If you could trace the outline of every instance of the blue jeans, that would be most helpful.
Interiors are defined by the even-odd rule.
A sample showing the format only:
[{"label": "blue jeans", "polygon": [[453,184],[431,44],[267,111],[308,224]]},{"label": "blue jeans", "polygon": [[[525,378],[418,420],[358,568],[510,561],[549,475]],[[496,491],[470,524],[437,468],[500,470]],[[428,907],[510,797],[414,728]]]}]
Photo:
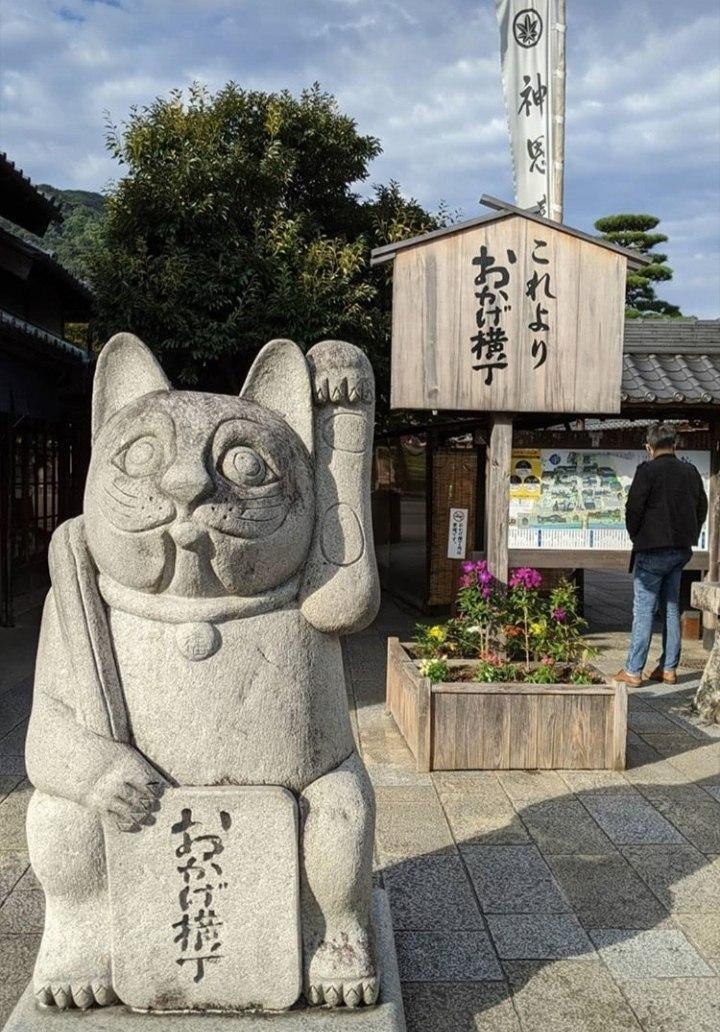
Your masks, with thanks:
[{"label": "blue jeans", "polygon": [[679,664],[681,645],[679,598],[682,571],[692,555],[691,548],[668,548],[651,551],[639,551],[636,556],[634,568],[634,599],[631,637],[625,669],[630,675],[641,676],[646,663],[652,635],[654,614],[658,609],[662,623],[662,652],[657,665],[667,671],[674,671]]}]

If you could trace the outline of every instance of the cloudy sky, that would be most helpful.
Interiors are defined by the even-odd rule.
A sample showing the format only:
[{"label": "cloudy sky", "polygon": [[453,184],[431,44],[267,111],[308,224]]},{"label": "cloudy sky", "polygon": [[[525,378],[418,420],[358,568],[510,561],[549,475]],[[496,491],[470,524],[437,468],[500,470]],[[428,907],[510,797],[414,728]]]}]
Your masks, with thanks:
[{"label": "cloudy sky", "polygon": [[[104,112],[121,122],[129,108],[197,79],[216,89],[231,78],[249,88],[298,90],[316,80],[336,95],[342,108],[355,118],[361,130],[379,137],[385,151],[372,167],[370,183],[398,179],[404,190],[433,210],[442,201],[472,218],[482,192],[512,199],[511,169],[499,70],[498,39],[493,0],[0,0],[1,145],[33,179],[64,187],[103,189],[120,171],[103,149]],[[660,293],[692,315],[720,317],[720,4],[708,0],[568,0],[567,57],[566,222],[588,230],[599,215],[621,211],[644,211],[660,216],[675,277]]]}]

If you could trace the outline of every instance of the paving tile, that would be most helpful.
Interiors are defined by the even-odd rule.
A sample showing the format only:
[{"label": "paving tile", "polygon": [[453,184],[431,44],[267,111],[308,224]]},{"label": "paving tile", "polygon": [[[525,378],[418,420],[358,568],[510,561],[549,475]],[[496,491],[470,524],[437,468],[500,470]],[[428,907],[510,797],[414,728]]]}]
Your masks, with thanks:
[{"label": "paving tile", "polygon": [[376,838],[380,855],[386,860],[421,856],[441,852],[456,852],[453,840],[442,809],[433,787],[381,787],[376,790],[377,809]]},{"label": "paving tile", "polygon": [[23,719],[8,733],[0,740],[0,753],[7,755],[24,755],[25,749],[25,741],[27,733],[27,720]]},{"label": "paving tile", "polygon": [[653,926],[667,918],[667,912],[649,889],[622,856],[592,855],[563,856],[549,855],[547,859],[555,878],[572,904],[577,916],[585,927],[645,928]]},{"label": "paving tile", "polygon": [[560,913],[569,911],[571,907],[558,886],[539,850],[533,845],[489,845],[464,847],[462,852],[484,912],[528,914],[533,913]]},{"label": "paving tile", "polygon": [[720,800],[716,801],[697,785],[673,786],[663,786],[647,785],[638,788],[657,809],[681,832],[686,839],[702,852],[709,853],[720,851]]},{"label": "paving tile", "polygon": [[37,934],[1,934],[0,939],[0,957],[2,957],[3,977],[6,986],[16,986],[24,990],[26,984],[31,978],[41,937]]},{"label": "paving tile", "polygon": [[541,851],[545,853],[584,853],[595,854],[616,852],[614,845],[589,814],[578,799],[569,797],[536,802],[525,805],[520,812],[522,820]]},{"label": "paving tile", "polygon": [[26,868],[15,887],[15,891],[25,891],[41,889],[40,884],[36,877],[33,869],[29,862],[29,858],[26,853],[23,853],[24,861]]},{"label": "paving tile", "polygon": [[0,775],[16,775],[26,777],[27,773],[25,763],[24,756],[20,755],[3,755],[0,755]]},{"label": "paving tile", "polygon": [[374,762],[374,758],[368,758],[367,754],[363,751],[363,757],[368,773],[373,784],[376,788],[385,787],[399,787],[406,786],[427,787],[430,783],[427,773],[418,773],[412,766],[409,770],[405,765],[401,766],[395,762]]},{"label": "paving tile", "polygon": [[503,966],[509,979],[514,1004],[521,1021],[523,1032],[640,1032],[641,1028],[627,1002],[600,961],[561,960],[548,964],[535,961],[504,961]]},{"label": "paving tile", "polygon": [[626,777],[620,772],[606,770],[563,770],[558,772],[561,777],[571,791],[577,793],[581,796],[586,791],[604,791],[623,787],[627,785]]},{"label": "paving tile", "polygon": [[507,986],[500,982],[477,981],[473,982],[432,983],[406,982],[402,983],[402,992],[407,1032],[494,1032],[522,1032]]},{"label": "paving tile", "polygon": [[680,705],[673,703],[667,705],[661,704],[657,708],[674,725],[698,740],[704,742],[715,739],[720,739],[720,724],[709,724],[701,719],[693,710],[692,706]]},{"label": "paving tile", "polygon": [[678,732],[678,725],[656,708],[650,707],[639,710],[630,710],[628,716],[628,727],[633,731],[641,734],[650,733],[658,733],[673,734]]},{"label": "paving tile", "polygon": [[17,887],[10,894],[0,908],[0,934],[13,933],[42,932],[44,924],[45,898],[43,891],[18,891]]},{"label": "paving tile", "polygon": [[0,903],[20,880],[29,865],[29,859],[26,849],[1,849],[0,854]]},{"label": "paving tile", "polygon": [[720,914],[720,863],[711,860],[690,845],[648,845],[622,847],[624,856],[670,912],[703,912]]},{"label": "paving tile", "polygon": [[695,946],[703,958],[715,968],[716,972],[720,975],[720,921],[717,914],[687,913],[678,913],[673,916],[674,923],[681,928],[687,937]]},{"label": "paving tile", "polygon": [[466,929],[483,927],[482,919],[463,864],[459,856],[440,856],[400,861],[384,868],[383,881],[388,892],[394,930]]},{"label": "paving tile", "polygon": [[400,976],[402,981],[422,981],[426,982],[496,980],[503,980],[503,974],[485,929],[470,930],[438,931],[398,931],[395,936]]},{"label": "paving tile", "polygon": [[9,795],[23,779],[21,775],[2,775],[0,778],[0,802]]},{"label": "paving tile", "polygon": [[703,784],[703,790],[711,795],[720,803],[720,785],[708,784]]},{"label": "paving tile", "polygon": [[486,772],[474,773],[467,775],[463,772],[433,774],[433,781],[457,844],[521,843],[529,841],[527,833],[505,791],[494,774]]},{"label": "paving tile", "polygon": [[527,771],[514,770],[498,772],[498,778],[513,803],[517,804],[565,796],[567,792],[566,786],[559,774],[553,771]]},{"label": "paving tile", "polygon": [[26,845],[26,816],[28,803],[33,791],[23,780],[0,804],[0,846],[5,849],[24,849]]},{"label": "paving tile", "polygon": [[617,844],[662,843],[684,843],[683,836],[640,794],[629,785],[624,788],[605,792],[587,792],[582,795],[582,802],[610,839]]},{"label": "paving tile", "polygon": [[675,733],[665,734],[646,733],[641,737],[662,756],[671,760],[683,755],[700,751],[702,747],[695,738],[677,728]]},{"label": "paving tile", "polygon": [[669,757],[669,762],[685,776],[688,781],[695,781],[702,780],[706,783],[720,785],[720,742],[713,742],[685,752]]},{"label": "paving tile", "polygon": [[672,928],[640,930],[590,929],[589,933],[602,959],[616,980],[652,978],[714,977],[715,972],[703,959],[681,930]]},{"label": "paving tile", "polygon": [[575,916],[571,914],[534,914],[528,915],[505,914],[488,916],[488,925],[498,954],[501,959],[517,960],[530,959],[557,959],[571,957],[597,959],[593,945]]},{"label": "paving tile", "polygon": [[716,1032],[720,1026],[720,979],[701,978],[697,979],[688,978],[681,982],[668,979],[649,979],[624,982],[621,989],[641,1022],[644,1032]]}]

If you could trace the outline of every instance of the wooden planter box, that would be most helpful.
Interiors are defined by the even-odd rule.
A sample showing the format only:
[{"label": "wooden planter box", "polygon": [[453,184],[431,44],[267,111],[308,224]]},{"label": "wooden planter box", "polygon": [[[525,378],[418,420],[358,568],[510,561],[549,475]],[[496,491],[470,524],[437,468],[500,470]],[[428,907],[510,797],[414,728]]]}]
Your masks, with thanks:
[{"label": "wooden planter box", "polygon": [[[455,682],[433,684],[420,674],[417,663],[398,638],[388,638],[387,707],[416,759],[418,771],[490,769],[624,769],[626,764],[627,690],[621,683],[591,685]],[[450,660],[451,665],[467,665],[468,660]]]}]

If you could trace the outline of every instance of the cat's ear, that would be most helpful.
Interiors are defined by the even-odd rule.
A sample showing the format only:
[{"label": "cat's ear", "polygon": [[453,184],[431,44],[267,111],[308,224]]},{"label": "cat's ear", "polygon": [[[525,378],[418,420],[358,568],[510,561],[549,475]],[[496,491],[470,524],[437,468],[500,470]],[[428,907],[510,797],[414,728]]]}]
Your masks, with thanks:
[{"label": "cat's ear", "polygon": [[264,346],[253,363],[241,392],[241,397],[258,403],[280,415],[296,432],[311,454],[313,449],[313,431],[312,388],[308,364],[300,348],[291,340],[275,339]]},{"label": "cat's ear", "polygon": [[147,346],[131,333],[119,333],[112,337],[103,348],[98,358],[94,378],[92,408],[92,434],[94,438],[108,419],[127,404],[146,394],[160,390],[169,391],[171,386],[156,358]]}]

